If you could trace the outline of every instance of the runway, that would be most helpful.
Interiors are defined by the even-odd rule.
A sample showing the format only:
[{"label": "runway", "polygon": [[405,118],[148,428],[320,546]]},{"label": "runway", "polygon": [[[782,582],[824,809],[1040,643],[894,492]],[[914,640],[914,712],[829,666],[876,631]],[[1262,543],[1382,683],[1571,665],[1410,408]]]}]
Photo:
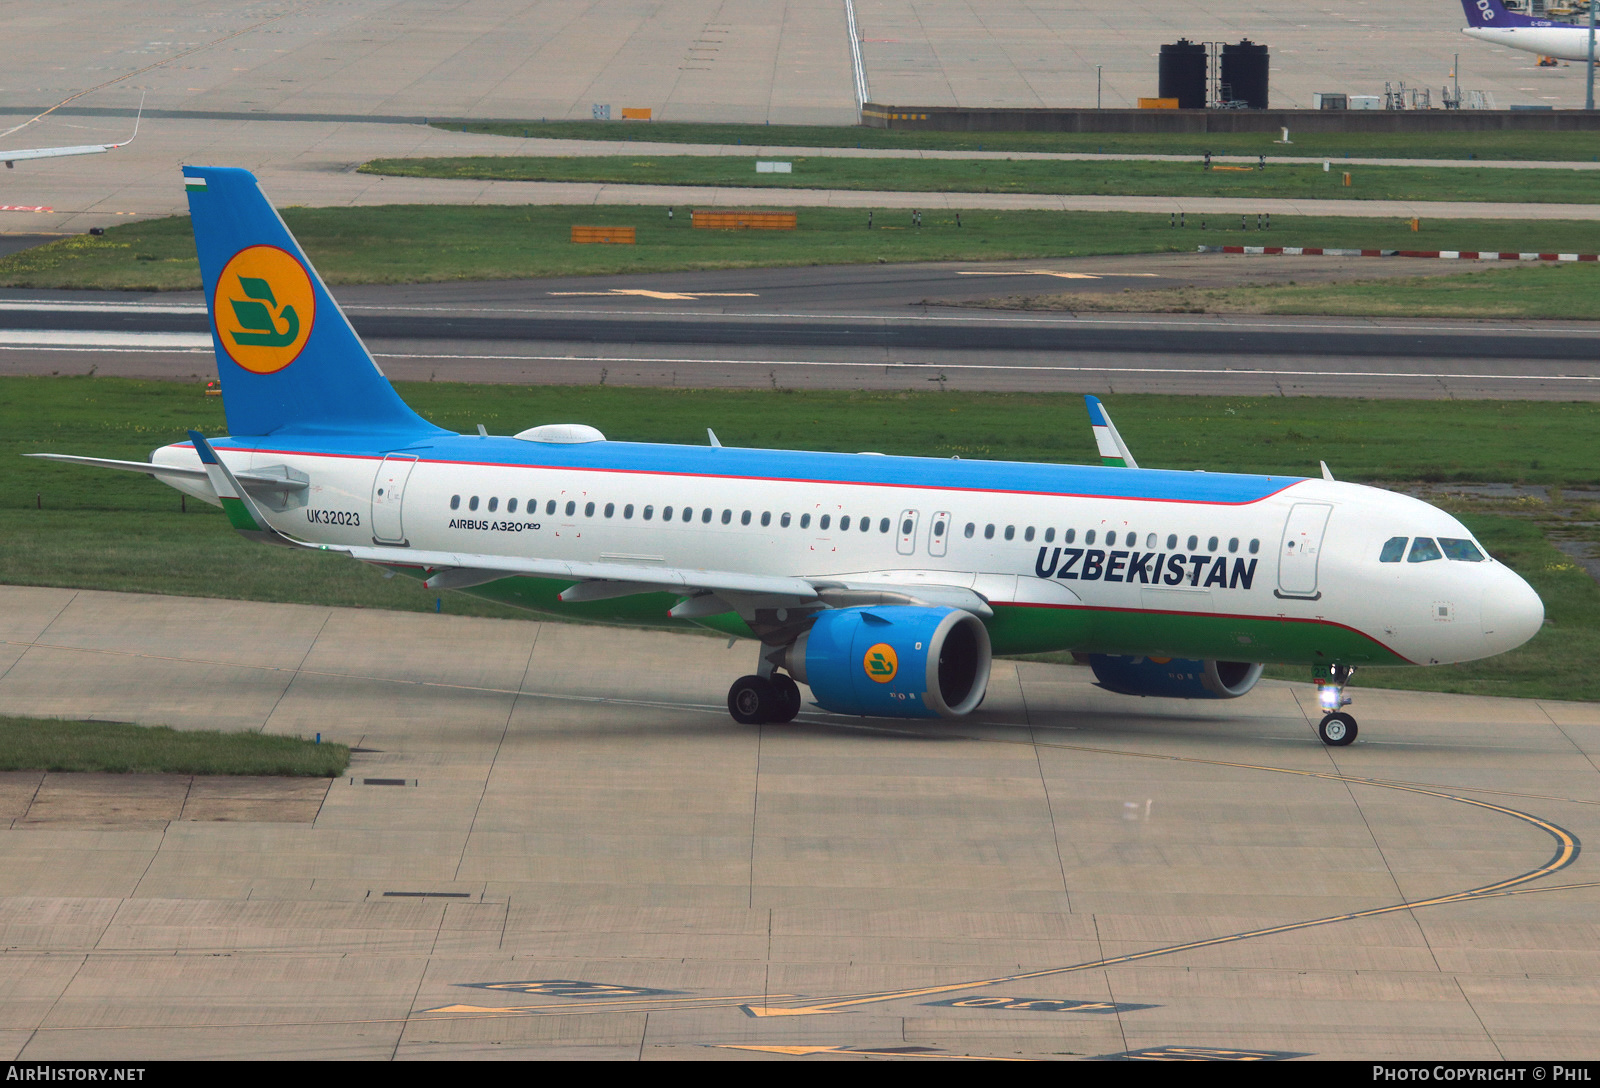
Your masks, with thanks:
[{"label": "runway", "polygon": [[[337,288],[336,297],[389,376],[401,380],[763,388],[937,388],[1012,391],[1144,392],[1589,400],[1600,396],[1600,356],[1590,328],[1581,322],[1018,311],[977,306],[986,299],[1060,292],[1115,293],[1121,290],[1282,282],[1312,283],[1418,273],[1415,261],[1162,254],[1065,260],[765,269],[520,281]],[[203,302],[196,294],[0,291],[0,373],[87,373],[186,380],[215,377]],[[1457,274],[1471,265],[1428,265],[1431,274]]]},{"label": "runway", "polygon": [[749,667],[750,647],[681,634],[425,615],[3,586],[0,600],[0,700],[12,712],[312,735],[355,745],[355,763],[316,806],[230,819],[189,813],[131,820],[103,809],[0,831],[1,1049],[8,1057],[602,1058],[1100,1057],[1194,1047],[1224,1057],[1594,1059],[1597,877],[1581,846],[1600,822],[1600,710],[1591,705],[1357,690],[1361,741],[1327,750],[1311,734],[1309,685],[1267,684],[1238,702],[1180,703],[1109,696],[1073,667],[1000,662],[983,711],[958,723],[874,723],[807,710],[792,727],[737,727],[720,705],[728,681]]}]

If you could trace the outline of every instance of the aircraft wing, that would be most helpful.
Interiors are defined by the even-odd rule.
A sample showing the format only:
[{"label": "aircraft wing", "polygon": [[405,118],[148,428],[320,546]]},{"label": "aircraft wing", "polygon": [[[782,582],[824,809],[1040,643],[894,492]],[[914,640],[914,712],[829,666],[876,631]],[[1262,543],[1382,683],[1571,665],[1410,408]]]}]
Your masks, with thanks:
[{"label": "aircraft wing", "polygon": [[382,547],[311,545],[319,550],[343,553],[361,561],[392,566],[416,567],[436,572],[425,582],[431,588],[460,588],[518,575],[614,583],[626,592],[637,593],[656,591],[688,593],[703,591],[771,595],[812,600],[819,594],[810,582],[800,578],[719,571],[594,562],[524,558],[500,555],[423,551]]},{"label": "aircraft wing", "polygon": [[[114,143],[96,144],[0,151],[0,161],[4,161],[8,169],[12,168],[16,162],[49,158],[87,155],[105,153],[131,143],[137,136],[142,115],[144,100],[142,97],[133,133],[127,140]],[[30,121],[7,131],[12,132],[34,122]]]},{"label": "aircraft wing", "polygon": [[[51,453],[31,453],[24,456],[54,461],[127,471],[140,472],[151,475],[203,480],[208,479],[206,469],[159,465],[148,462],[140,462]],[[253,492],[285,493],[305,490],[309,486],[306,482],[279,476],[247,472],[232,474],[245,488]]]},{"label": "aircraft wing", "polygon": [[118,144],[102,144],[0,151],[0,156],[9,166],[18,161],[105,153],[122,145]]}]

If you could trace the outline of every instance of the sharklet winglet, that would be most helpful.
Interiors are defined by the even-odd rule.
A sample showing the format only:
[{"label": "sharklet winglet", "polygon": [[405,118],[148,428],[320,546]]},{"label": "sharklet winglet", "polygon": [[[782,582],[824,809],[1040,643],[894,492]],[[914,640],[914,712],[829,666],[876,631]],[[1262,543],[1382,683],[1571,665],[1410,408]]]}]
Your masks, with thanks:
[{"label": "sharklet winglet", "polygon": [[1092,395],[1085,395],[1085,400],[1098,450],[1104,466],[1138,468],[1137,463],[1116,429],[1099,398]]},{"label": "sharklet winglet", "polygon": [[288,538],[273,528],[237,479],[218,456],[207,440],[198,431],[190,430],[188,434],[206,472],[207,477],[234,529],[252,539],[302,546],[301,542]]}]

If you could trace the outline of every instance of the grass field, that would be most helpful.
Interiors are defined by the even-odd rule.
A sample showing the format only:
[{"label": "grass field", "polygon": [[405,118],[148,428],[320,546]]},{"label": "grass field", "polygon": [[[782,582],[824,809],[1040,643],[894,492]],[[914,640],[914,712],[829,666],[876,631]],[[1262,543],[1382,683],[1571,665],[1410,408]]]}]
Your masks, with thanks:
[{"label": "grass field", "polygon": [[447,130],[519,137],[555,139],[797,147],[841,147],[1137,154],[1165,154],[1298,155],[1310,158],[1345,157],[1591,161],[1600,155],[1600,133],[1487,132],[1483,133],[1291,133],[1293,144],[1277,144],[1279,132],[1226,134],[963,133],[909,132],[853,126],[806,126],[664,122],[510,121],[502,122],[439,122],[434,126]]},{"label": "grass field", "polygon": [[[192,427],[213,434],[223,431],[221,405],[194,385],[78,377],[0,379],[0,462],[13,466],[0,483],[0,578],[9,583],[430,611],[439,599],[408,578],[390,578],[341,557],[253,545],[234,535],[219,510],[194,502],[182,513],[177,493],[151,480],[19,458],[21,452],[56,451],[138,459]],[[1328,458],[1341,479],[1391,484],[1417,480],[1520,481],[1560,486],[1600,483],[1600,404],[1123,396],[1108,400],[1120,430],[1145,466],[1315,473],[1318,458]],[[543,422],[589,422],[618,439],[700,443],[709,424],[726,444],[1090,463],[1097,460],[1080,396],[1064,394],[744,392],[401,383],[401,396],[443,427],[471,432],[480,421],[496,434]],[[1600,586],[1545,540],[1537,524],[1526,519],[1461,511],[1486,545],[1530,579],[1546,600],[1551,623],[1528,647],[1481,665],[1422,670],[1371,670],[1357,675],[1363,684],[1566,698],[1600,699],[1600,679],[1591,666],[1600,652]],[[528,616],[462,595],[445,595],[442,607],[455,615]]]},{"label": "grass field", "polygon": [[1600,266],[1593,264],[1519,266],[1448,275],[1404,277],[1316,285],[1254,285],[1224,288],[1184,288],[1106,293],[1065,293],[995,299],[982,304],[986,308],[1069,311],[1281,314],[1363,316],[1561,319],[1600,320]]},{"label": "grass field", "polygon": [[0,771],[102,772],[113,773],[334,777],[343,773],[350,760],[348,746],[252,732],[178,731],[162,726],[0,716]]},{"label": "grass field", "polygon": [[[665,208],[632,206],[391,206],[283,210],[284,217],[326,281],[336,284],[481,280],[665,271],[890,262],[991,260],[1188,251],[1203,243],[1375,248],[1600,251],[1600,221],[1424,219],[1420,234],[1399,219],[1285,216],[1274,217],[1269,231],[1243,230],[1232,216],[1190,216],[1188,230],[1173,230],[1165,214],[960,211],[929,211],[914,229],[907,210],[874,210],[874,229],[867,229],[868,209],[802,208],[795,232],[693,230],[683,207],[669,223]],[[196,290],[201,284],[188,217],[174,217],[113,227],[100,237],[76,236],[0,259],[0,287]],[[636,226],[638,245],[573,245],[569,239],[572,224]]]},{"label": "grass field", "polygon": [[[555,157],[495,156],[377,159],[362,165],[361,172],[382,175],[454,179],[744,187],[766,190],[811,189],[916,192],[1065,194],[1130,196],[1433,201],[1509,201],[1547,203],[1592,203],[1600,173],[1567,169],[1496,169],[1463,167],[1353,166],[1324,171],[1322,163],[1267,166],[1263,169],[1205,169],[1200,162],[1014,160],[799,157],[792,160],[793,173],[755,173],[755,157],[691,155],[607,156]],[[1343,185],[1345,171],[1351,174],[1352,185]]]}]

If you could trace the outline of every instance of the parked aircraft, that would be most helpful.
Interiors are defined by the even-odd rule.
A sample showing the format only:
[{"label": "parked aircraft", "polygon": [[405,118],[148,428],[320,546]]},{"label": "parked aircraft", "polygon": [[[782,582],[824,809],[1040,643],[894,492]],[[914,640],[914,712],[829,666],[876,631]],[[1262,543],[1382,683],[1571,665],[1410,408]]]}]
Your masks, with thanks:
[{"label": "parked aircraft", "polygon": [[1536,18],[1509,11],[1500,0],[1461,0],[1469,25],[1461,31],[1472,38],[1511,48],[1570,61],[1587,61],[1591,55],[1589,27]]},{"label": "parked aircraft", "polygon": [[1083,655],[1104,688],[1132,695],[1230,699],[1248,693],[1269,661],[1307,666],[1320,689],[1323,742],[1348,745],[1358,732],[1344,689],[1353,668],[1465,662],[1518,647],[1541,627],[1544,607],[1532,588],[1483,549],[1455,517],[1411,497],[1329,479],[1140,469],[1097,400],[1089,404],[1106,465],[1084,466],[730,448],[614,442],[586,424],[545,423],[509,436],[455,434],[426,421],[399,399],[251,174],[240,169],[184,168],[230,437],[164,445],[145,463],[46,453],[37,456],[142,472],[223,508],[238,531],[256,540],[327,551],[512,605],[600,621],[700,625],[758,643],[754,672],[733,682],[727,706],[740,723],[791,721],[802,708],[801,683],[823,709],[846,715],[956,718],[974,711],[986,694],[992,655],[1068,649]]}]

